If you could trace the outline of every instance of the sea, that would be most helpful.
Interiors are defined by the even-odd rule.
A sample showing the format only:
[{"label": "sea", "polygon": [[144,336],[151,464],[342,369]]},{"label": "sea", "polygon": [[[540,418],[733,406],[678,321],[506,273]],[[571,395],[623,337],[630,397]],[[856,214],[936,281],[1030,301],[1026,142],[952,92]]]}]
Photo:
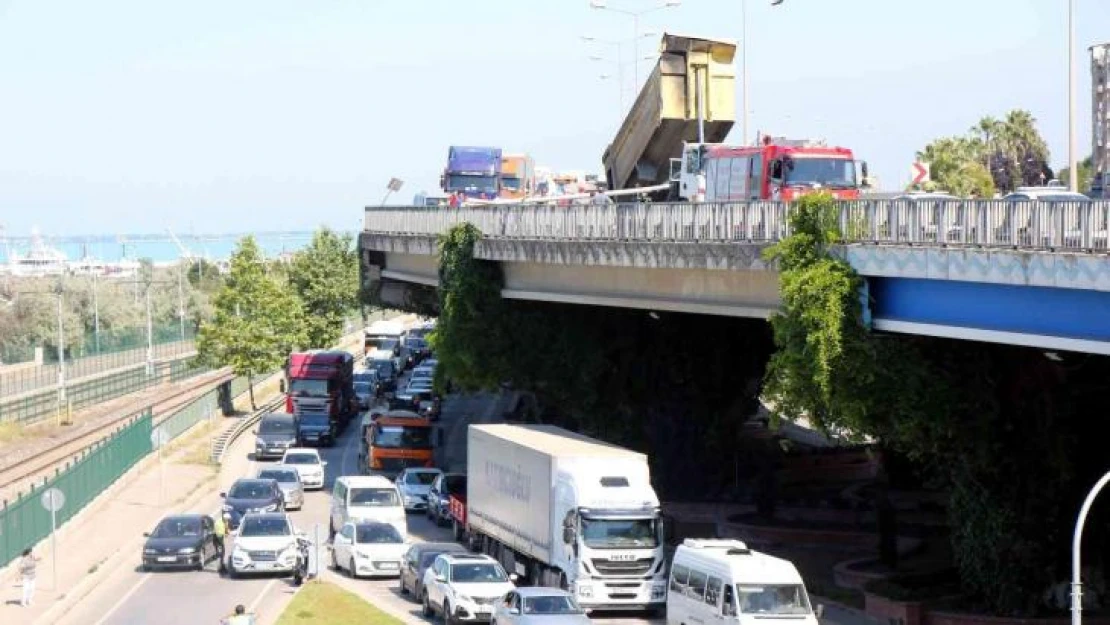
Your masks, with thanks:
[{"label": "sea", "polygon": [[[107,235],[50,237],[48,233],[42,233],[41,238],[47,246],[62,251],[71,262],[87,257],[106,262],[147,258],[158,264],[172,263],[183,257],[182,246],[193,256],[214,261],[228,259],[238,243],[247,233],[205,235],[183,234],[177,236],[181,246],[166,234],[154,235]],[[267,257],[275,257],[300,250],[310,242],[314,233],[310,231],[300,232],[252,233]],[[0,263],[8,263],[9,253],[25,254],[31,246],[31,237],[9,236],[0,243]]]}]

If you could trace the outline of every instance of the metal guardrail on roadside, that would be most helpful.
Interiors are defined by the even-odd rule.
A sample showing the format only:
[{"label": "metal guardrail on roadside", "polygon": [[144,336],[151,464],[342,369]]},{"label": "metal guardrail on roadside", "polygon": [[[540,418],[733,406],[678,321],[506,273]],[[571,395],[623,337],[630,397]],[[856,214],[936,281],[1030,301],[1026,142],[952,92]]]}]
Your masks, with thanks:
[{"label": "metal guardrail on roadside", "polygon": [[[655,203],[556,206],[540,205],[508,205],[451,209],[416,207],[373,207],[365,209],[364,230],[369,233],[407,235],[438,235],[461,223],[471,223],[489,238],[520,239],[674,242],[777,242],[790,234],[788,202],[747,202]],[[840,229],[848,243],[946,245],[1040,250],[1109,251],[1110,201],[1036,201],[903,199],[843,201],[837,202]]]},{"label": "metal guardrail on roadside", "polygon": [[213,443],[210,457],[213,463],[220,464],[226,452],[237,440],[241,436],[255,424],[259,421],[262,415],[273,412],[284,404],[285,398],[283,396],[266,403],[251,414],[242,418],[238,422],[215,439]]}]

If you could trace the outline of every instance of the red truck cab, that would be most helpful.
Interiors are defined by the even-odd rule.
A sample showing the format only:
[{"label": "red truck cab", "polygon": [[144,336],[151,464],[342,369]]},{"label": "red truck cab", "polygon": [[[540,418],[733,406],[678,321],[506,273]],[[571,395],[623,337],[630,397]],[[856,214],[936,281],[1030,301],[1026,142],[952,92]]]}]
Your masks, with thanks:
[{"label": "red truck cab", "polygon": [[286,371],[286,412],[296,415],[315,415],[326,414],[340,432],[358,411],[358,401],[354,391],[353,380],[354,358],[349,352],[334,350],[314,350],[292,353],[287,360]]}]

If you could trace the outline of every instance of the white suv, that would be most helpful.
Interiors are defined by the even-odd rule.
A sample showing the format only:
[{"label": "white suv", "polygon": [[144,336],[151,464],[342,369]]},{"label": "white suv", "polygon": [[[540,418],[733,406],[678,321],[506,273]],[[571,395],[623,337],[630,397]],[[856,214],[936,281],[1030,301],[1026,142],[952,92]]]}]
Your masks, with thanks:
[{"label": "white suv", "polygon": [[243,519],[233,536],[233,544],[227,566],[230,577],[234,578],[246,573],[280,573],[291,574],[296,570],[299,555],[298,546],[298,534],[289,515],[282,513],[249,513]]},{"label": "white suv", "polygon": [[448,624],[463,621],[491,621],[496,602],[515,588],[516,575],[509,576],[497,561],[487,555],[457,554],[440,554],[424,574],[421,600],[424,616],[431,617],[437,613],[441,613]]},{"label": "white suv", "polygon": [[320,489],[324,488],[326,461],[321,460],[319,453],[316,449],[294,447],[286,450],[281,460],[280,464],[291,466],[297,470],[305,490],[312,489]]}]

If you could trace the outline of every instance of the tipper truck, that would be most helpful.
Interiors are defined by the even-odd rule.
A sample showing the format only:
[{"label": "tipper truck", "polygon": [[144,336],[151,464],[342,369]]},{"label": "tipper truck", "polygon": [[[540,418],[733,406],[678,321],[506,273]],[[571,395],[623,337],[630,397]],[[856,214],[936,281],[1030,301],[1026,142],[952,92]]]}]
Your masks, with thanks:
[{"label": "tipper truck", "polygon": [[465,512],[459,512],[467,526],[463,534],[471,546],[498,559],[506,569],[538,585],[565,588],[586,608],[609,610],[659,610],[665,606],[667,586],[663,526],[659,500],[651,485],[647,456],[550,425],[469,425],[467,441],[468,484]]},{"label": "tipper truck", "polygon": [[613,140],[604,152],[602,159],[609,188],[619,190],[647,187],[655,189],[649,193],[653,200],[677,199],[677,190],[672,182],[671,162],[682,157],[684,143],[721,143],[735,124],[735,91],[736,73],[734,63],[736,48],[735,42],[663,33],[660,58]]}]

